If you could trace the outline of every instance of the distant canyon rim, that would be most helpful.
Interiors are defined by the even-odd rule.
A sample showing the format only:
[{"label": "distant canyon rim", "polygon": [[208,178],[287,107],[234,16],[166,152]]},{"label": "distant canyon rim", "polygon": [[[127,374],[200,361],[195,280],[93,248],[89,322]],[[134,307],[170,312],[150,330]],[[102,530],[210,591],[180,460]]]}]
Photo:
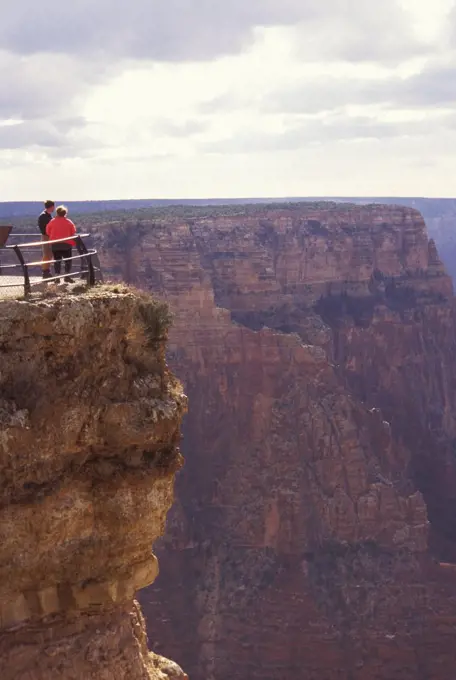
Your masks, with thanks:
[{"label": "distant canyon rim", "polygon": [[393,678],[446,680],[456,659],[453,641],[456,630],[456,572],[450,564],[456,561],[456,464],[454,454],[456,428],[455,307],[452,285],[418,210],[401,206],[321,203],[184,208],[129,220],[101,216],[92,231],[107,275],[150,289],[168,302],[175,316],[168,352],[170,365],[185,385],[190,406],[184,425],[183,449],[187,463],[177,482],[177,498],[158,552],[162,568],[160,580],[141,595],[152,646],[179,662],[194,680],[281,680],[286,677],[363,680]]},{"label": "distant canyon rim", "polygon": [[[177,477],[176,501],[169,514],[165,536],[156,546],[161,576],[140,594],[152,649],[178,662],[193,680],[282,680],[286,677],[320,680],[449,680],[456,661],[456,453],[455,302],[450,274],[456,273],[452,228],[456,221],[456,200],[404,199],[401,205],[311,202],[240,205],[156,206],[80,215],[78,225],[91,231],[107,278],[147,289],[170,305],[174,319],[167,350],[169,366],[182,382],[189,399],[182,448],[187,463]],[[30,218],[15,218],[19,228]]]}]

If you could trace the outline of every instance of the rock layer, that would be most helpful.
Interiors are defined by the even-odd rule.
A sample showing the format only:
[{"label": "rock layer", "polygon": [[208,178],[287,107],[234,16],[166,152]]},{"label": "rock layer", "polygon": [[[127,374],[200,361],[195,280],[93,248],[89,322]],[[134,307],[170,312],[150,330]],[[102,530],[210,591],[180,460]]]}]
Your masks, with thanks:
[{"label": "rock layer", "polygon": [[5,301],[0,304],[0,439],[0,663],[2,680],[81,679],[165,679],[160,660],[147,652],[141,614],[133,601],[137,591],[153,583],[158,573],[158,563],[151,544],[163,533],[166,515],[173,501],[174,477],[182,462],[179,451],[180,425],[186,402],[181,387],[166,367],[164,356],[168,322],[166,307],[146,296],[118,290],[99,289],[91,293],[31,301]]},{"label": "rock layer", "polygon": [[188,463],[178,482],[178,498],[159,552],[164,571],[157,585],[142,596],[151,637],[157,647],[185,665],[194,680],[282,680],[286,677],[326,680],[448,680],[456,660],[456,573],[452,562],[456,543],[453,445],[455,440],[454,302],[452,288],[418,211],[394,206],[300,205],[283,208],[246,207],[234,215],[213,214],[186,221],[178,218],[124,227],[105,225],[97,234],[107,270],[151,288],[168,300],[176,316],[169,348],[173,368],[186,385],[191,407],[183,433]]}]

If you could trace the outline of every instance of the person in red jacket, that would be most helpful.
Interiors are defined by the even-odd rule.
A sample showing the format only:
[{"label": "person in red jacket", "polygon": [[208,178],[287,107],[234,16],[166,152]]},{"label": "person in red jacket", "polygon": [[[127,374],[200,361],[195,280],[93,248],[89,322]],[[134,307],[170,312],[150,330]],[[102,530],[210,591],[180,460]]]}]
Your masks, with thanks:
[{"label": "person in red jacket", "polygon": [[[68,210],[64,205],[57,207],[56,213],[56,217],[49,222],[46,228],[46,233],[50,241],[67,238],[76,234],[76,228],[73,222],[67,218]],[[69,240],[51,244],[54,262],[55,275],[59,276],[61,272],[61,261],[64,260],[65,272],[66,275],[64,280],[67,282],[75,282],[68,276],[71,271],[72,263],[71,257],[72,255],[72,248],[75,244],[74,240]],[[56,280],[59,284],[60,279]]]}]

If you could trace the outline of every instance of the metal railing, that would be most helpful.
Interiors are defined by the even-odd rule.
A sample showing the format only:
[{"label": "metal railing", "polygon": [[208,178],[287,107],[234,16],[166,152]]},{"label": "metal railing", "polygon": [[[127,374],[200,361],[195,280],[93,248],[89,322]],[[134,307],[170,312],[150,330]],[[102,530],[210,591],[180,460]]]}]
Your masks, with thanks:
[{"label": "metal railing", "polygon": [[[67,281],[79,276],[87,285],[92,286],[103,279],[96,249],[87,247],[83,239],[90,238],[90,234],[76,234],[70,237],[48,241],[35,240],[23,242],[21,240],[31,238],[36,239],[36,234],[28,234],[20,233],[10,236],[11,227],[0,227],[0,297],[10,297],[19,294],[30,295],[35,287],[42,287],[52,283],[56,284],[62,280]],[[54,259],[47,260],[41,256],[41,251],[44,245],[50,250],[49,255],[54,258],[51,248],[53,244],[70,242],[74,243],[78,254],[58,260]],[[42,278],[42,270],[49,268],[59,262],[61,268],[66,269],[65,263],[79,261],[80,265],[77,271],[67,271]],[[11,243],[13,239],[20,242]]]}]

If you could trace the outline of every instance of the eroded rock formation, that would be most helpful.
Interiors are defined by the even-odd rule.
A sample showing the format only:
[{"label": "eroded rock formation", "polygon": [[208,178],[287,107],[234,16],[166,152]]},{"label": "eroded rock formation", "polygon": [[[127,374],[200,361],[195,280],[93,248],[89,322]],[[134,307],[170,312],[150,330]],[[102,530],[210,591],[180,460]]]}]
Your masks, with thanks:
[{"label": "eroded rock formation", "polygon": [[166,367],[164,356],[167,331],[167,307],[146,296],[101,288],[90,293],[34,301],[4,301],[0,303],[0,673],[1,680],[162,680],[186,677],[175,665],[148,652],[142,615],[134,600],[137,591],[154,582],[159,567],[151,545],[163,533],[166,515],[173,501],[174,477],[182,462],[178,447],[181,421],[186,403],[181,387]]},{"label": "eroded rock formation", "polygon": [[456,465],[453,454],[456,431],[455,304],[451,286],[418,211],[395,206],[301,205],[287,208],[241,207],[238,214],[164,220],[131,228],[127,244],[120,226],[99,228],[98,238],[106,268],[119,277],[126,275],[167,298],[176,317],[170,343],[170,361],[191,399],[183,439],[188,462],[178,481],[178,498],[159,552],[164,571],[158,583],[142,597],[152,642],[185,666],[193,680],[342,680],[448,680],[456,663],[456,567],[446,563],[456,559]]}]

